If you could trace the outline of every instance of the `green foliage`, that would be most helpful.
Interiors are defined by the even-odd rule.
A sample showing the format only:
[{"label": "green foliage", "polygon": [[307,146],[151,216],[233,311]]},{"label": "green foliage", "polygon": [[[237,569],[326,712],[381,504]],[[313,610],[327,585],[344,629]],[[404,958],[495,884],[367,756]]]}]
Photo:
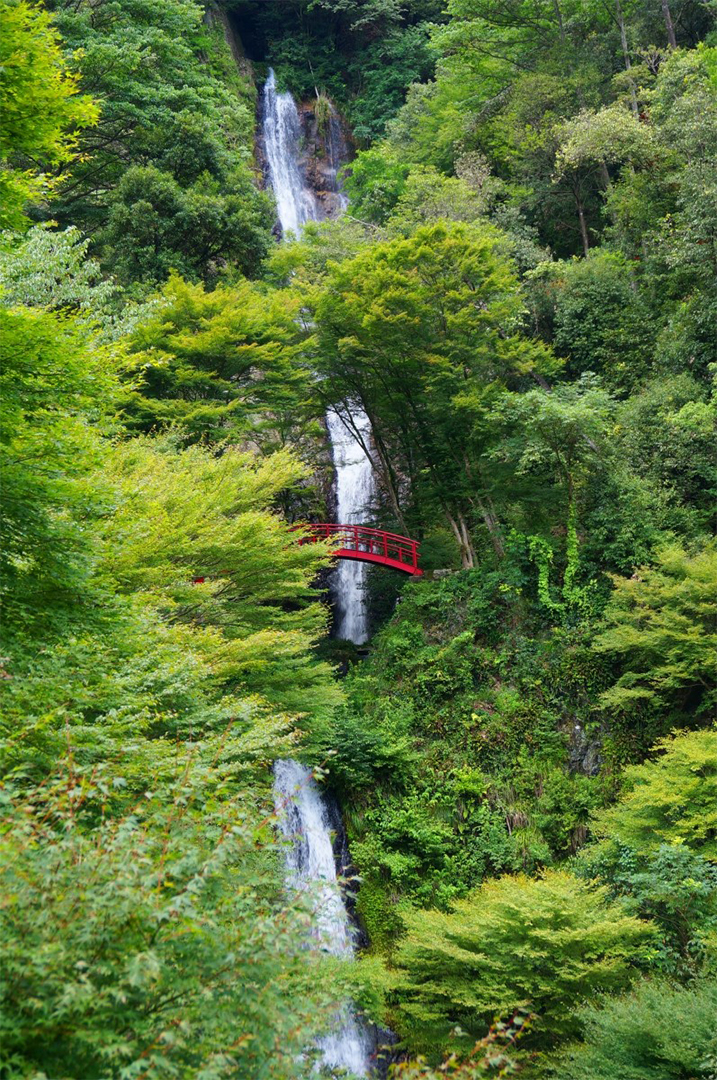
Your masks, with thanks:
[{"label": "green foliage", "polygon": [[88,257],[89,242],[75,226],[56,231],[50,223],[28,229],[21,240],[5,251],[0,251],[0,300],[9,307],[20,304],[30,307],[40,307],[73,313],[91,321],[100,319],[118,292],[116,286],[104,277],[97,261]]},{"label": "green foliage", "polygon": [[587,848],[577,864],[581,872],[598,878],[609,885],[613,895],[622,897],[628,911],[652,920],[661,928],[661,939],[656,951],[654,966],[669,976],[684,979],[704,970],[709,955],[713,952],[716,926],[715,909],[716,879],[715,866],[680,843],[663,844],[655,851],[643,852],[613,839]]},{"label": "green foliage", "polygon": [[308,1035],[326,1021],[329,1002],[316,993],[319,959],[301,945],[306,912],[288,907],[254,807],[236,791],[225,770],[200,744],[193,751],[175,753],[166,777],[146,774],[142,792],[118,812],[107,814],[128,784],[122,771],[103,764],[89,772],[77,768],[71,752],[43,786],[24,790],[6,782],[2,788],[2,904],[0,908],[0,961],[3,969],[0,1055],[8,1078],[48,1075],[84,1079],[89,1076],[202,1077],[290,1078],[306,1074],[299,1057]]},{"label": "green foliage", "polygon": [[378,453],[382,481],[396,511],[400,505],[398,473],[408,477],[421,517],[440,512],[456,537],[465,567],[476,562],[471,530],[479,521],[487,527],[492,544],[501,548],[491,504],[491,482],[482,469],[481,453],[486,443],[486,414],[503,387],[529,375],[553,371],[557,364],[541,346],[527,342],[515,332],[519,311],[516,281],[509,263],[498,251],[498,236],[492,229],[439,224],[418,229],[411,238],[377,244],[333,270],[317,308],[318,338],[324,392],[330,405],[359,399],[370,419]]},{"label": "green foliage", "polygon": [[125,405],[130,427],[146,432],[173,428],[189,442],[204,441],[255,445],[266,451],[290,446],[310,457],[312,441],[318,434],[318,410],[305,357],[308,333],[302,318],[301,294],[287,290],[273,292],[243,280],[208,292],[201,286],[194,286],[173,275],[162,292],[162,301],[154,318],[144,320],[132,337],[132,366],[139,375],[136,390]]},{"label": "green foliage", "polygon": [[101,122],[79,139],[82,156],[61,188],[54,213],[62,223],[71,223],[92,231],[104,265],[125,284],[162,282],[172,268],[193,278],[212,278],[227,261],[254,275],[268,248],[272,218],[269,200],[256,188],[251,168],[253,94],[234,69],[221,30],[203,26],[203,7],[189,0],[158,4],[151,0],[124,0],[95,9],[61,0],[56,6],[56,21],[82,85],[91,89],[101,108]]},{"label": "green foliage", "polygon": [[672,976],[687,977],[704,967],[715,933],[715,846],[716,828],[715,805],[715,734],[711,732],[682,733],[659,744],[660,758],[626,770],[622,780],[624,789],[617,803],[595,814],[591,831],[598,841],[583,851],[576,865],[580,873],[607,883],[613,894],[623,896],[631,911],[654,920],[661,927],[662,937],[655,962],[658,968]]},{"label": "green foliage", "polygon": [[24,0],[4,0],[0,18],[0,229],[22,229],[27,225],[26,204],[47,196],[57,187],[60,170],[77,159],[79,130],[98,123],[98,109],[88,96],[78,94],[78,82],[62,52],[58,33],[50,13]]},{"label": "green foliage", "polygon": [[382,133],[387,122],[402,105],[410,83],[430,77],[433,67],[433,58],[429,46],[429,29],[432,20],[442,16],[442,5],[436,0],[420,0],[409,5],[395,0],[301,0],[290,7],[281,8],[252,0],[240,0],[232,6],[238,15],[240,28],[252,56],[268,60],[276,70],[278,79],[300,99],[310,99],[320,87],[327,92],[346,116],[359,143],[365,146]]},{"label": "green foliage", "polygon": [[456,1024],[473,1039],[486,1033],[495,1014],[510,1016],[520,1007],[528,1007],[537,1015],[528,1042],[546,1047],[576,1035],[580,1028],[575,1009],[587,997],[601,991],[618,991],[631,983],[633,961],[650,957],[654,933],[652,926],[625,914],[619,905],[608,902],[606,888],[594,888],[564,872],[552,871],[537,880],[512,875],[487,883],[448,913],[422,912],[406,914],[407,936],[397,955],[398,970],[392,1015],[400,1032],[416,1046],[431,1050],[445,1046],[448,1033]]},{"label": "green foliage", "polygon": [[654,851],[663,843],[680,843],[708,858],[715,858],[716,817],[715,812],[716,788],[715,735],[714,731],[700,731],[681,734],[661,741],[656,748],[660,754],[655,760],[629,767],[624,774],[624,791],[618,803],[600,813],[593,826],[597,836],[611,839],[644,853]]},{"label": "green foliage", "polygon": [[401,161],[398,155],[388,155],[383,148],[373,148],[360,154],[350,167],[345,170],[343,183],[351,202],[353,213],[361,219],[375,223],[382,223],[395,207],[405,189],[406,181],[410,171],[409,163]]},{"label": "green foliage", "polygon": [[681,508],[681,516],[675,520],[679,531],[689,533],[707,531],[713,511],[713,493],[715,485],[715,408],[696,379],[686,374],[651,381],[619,407],[616,416],[620,426],[619,453],[627,458],[632,472],[647,479],[665,492],[669,492]]},{"label": "green foliage", "polygon": [[602,375],[607,386],[620,390],[633,389],[648,372],[654,342],[653,338],[654,326],[649,317],[642,297],[636,294],[631,270],[621,256],[607,252],[598,252],[585,259],[546,268],[546,272],[559,278],[554,319],[554,343],[558,352],[567,357],[567,373],[574,377],[589,371]]},{"label": "green foliage", "polygon": [[432,1067],[422,1055],[416,1061],[409,1061],[390,1066],[389,1075],[392,1079],[399,1078],[406,1080],[439,1080],[447,1074],[461,1080],[473,1080],[481,1075],[506,1076],[512,1075],[520,1069],[514,1058],[514,1047],[530,1028],[532,1016],[524,1010],[518,1010],[508,1023],[498,1021],[492,1024],[488,1034],[477,1042],[468,1056],[464,1057],[456,1053],[449,1055],[439,1067]]},{"label": "green foliage", "polygon": [[586,840],[590,812],[600,798],[596,782],[580,772],[593,770],[589,737],[575,732],[591,725],[591,708],[603,675],[587,646],[588,634],[575,626],[552,633],[532,630],[528,610],[523,611],[520,632],[516,624],[525,602],[517,597],[518,565],[500,574],[483,568],[404,588],[395,618],[376,636],[371,656],[345,679],[348,700],[319,745],[336,750],[329,768],[348,809],[347,821],[353,858],[362,879],[358,904],[376,950],[390,955],[395,947],[401,902],[444,907],[495,873],[539,867],[568,857]]},{"label": "green foliage", "polygon": [[634,710],[673,711],[673,716],[682,717],[688,712],[704,719],[711,715],[714,700],[715,608],[715,556],[710,546],[691,556],[676,544],[657,553],[655,568],[643,567],[630,579],[614,579],[615,590],[605,614],[606,629],[596,637],[595,648],[614,657],[622,672],[614,686],[602,694],[601,704],[617,712],[630,715]]},{"label": "green foliage", "polygon": [[107,226],[102,233],[106,261],[123,284],[162,282],[173,270],[193,280],[215,278],[228,260],[245,274],[254,275],[268,251],[273,214],[268,201],[255,192],[248,177],[226,190],[206,172],[185,189],[170,175],[152,166],[135,166],[124,173],[110,200]]},{"label": "green foliage", "polygon": [[712,980],[700,979],[686,988],[656,981],[644,981],[629,995],[607,1002],[601,1007],[587,1007],[581,1014],[584,1030],[584,1043],[569,1049],[546,1073],[557,1080],[614,1080],[619,1076],[625,1080],[710,1080],[715,1070],[715,987]]},{"label": "green foliage", "polygon": [[225,682],[273,702],[284,712],[320,712],[341,700],[332,684],[329,666],[310,659],[309,649],[326,630],[326,610],[317,600],[311,584],[324,560],[323,545],[299,545],[287,523],[267,510],[278,496],[302,480],[305,469],[286,451],[259,461],[230,450],[219,456],[195,446],[178,453],[149,439],[133,439],[116,450],[103,473],[113,485],[118,505],[105,530],[108,552],[104,566],[124,592],[149,596],[173,622],[196,625],[216,650],[213,670]]},{"label": "green foliage", "polygon": [[0,308],[0,380],[3,388],[0,421],[3,486],[1,527],[3,556],[0,571],[8,630],[35,633],[42,625],[52,634],[69,618],[79,592],[88,588],[99,546],[90,524],[104,511],[103,485],[92,484],[88,476],[100,461],[100,431],[107,430],[118,388],[110,352],[95,345],[84,330],[63,317],[37,310]]},{"label": "green foliage", "polygon": [[[313,1040],[332,1024],[347,979],[306,945],[308,903],[284,896],[271,834],[270,763],[283,755],[325,762],[344,811],[359,884],[356,908],[374,953],[352,967],[357,1001],[400,1033],[406,1055],[431,1054],[395,1067],[397,1076],[555,1075],[576,1080],[708,1080],[712,1028],[704,982],[715,928],[715,734],[705,730],[714,700],[713,458],[715,59],[706,4],[461,0],[301,0],[288,6],[237,0],[228,13],[187,0],[55,1],[52,16],[17,0],[2,8],[0,152],[3,242],[0,257],[3,650],[0,767],[2,861],[0,1058],[9,1077],[302,1077],[314,1068]],[[369,654],[323,642],[328,615],[315,584],[325,575],[326,545],[300,545],[288,522],[323,518],[332,478],[322,413],[360,403],[370,418],[377,478],[374,523],[421,538],[424,569],[449,575],[390,584],[377,567],[368,584],[375,634]],[[320,128],[337,105],[361,149],[344,171],[351,212],[340,221],[310,223],[299,240],[270,249],[273,214],[252,158],[256,97],[248,55],[272,63],[283,86],[312,101]],[[669,982],[630,983],[643,967]],[[330,662],[350,669],[340,693]]]}]

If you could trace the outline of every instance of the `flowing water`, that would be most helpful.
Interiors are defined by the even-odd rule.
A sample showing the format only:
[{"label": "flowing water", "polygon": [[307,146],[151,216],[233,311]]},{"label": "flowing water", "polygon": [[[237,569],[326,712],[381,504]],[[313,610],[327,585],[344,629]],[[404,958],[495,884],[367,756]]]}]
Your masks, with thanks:
[{"label": "flowing water", "polygon": [[[365,446],[370,442],[370,425],[365,413],[354,405],[345,421],[340,410],[330,410],[326,417],[336,475],[337,522],[343,524],[361,524],[367,522],[367,509],[370,505],[374,494],[374,476],[371,461],[352,432],[352,426],[358,431]],[[338,561],[332,581],[337,611],[335,631],[337,637],[359,644],[366,642],[368,635],[368,620],[366,592],[367,563],[345,559]]]},{"label": "flowing water", "polygon": [[275,196],[278,216],[283,236],[291,231],[299,237],[303,225],[310,220],[316,220],[318,216],[317,202],[313,192],[306,184],[299,166],[301,131],[298,111],[291,93],[277,93],[275,73],[270,67],[263,93],[262,110],[262,131],[267,162],[269,181]]},{"label": "flowing water", "polygon": [[[351,959],[354,951],[351,926],[337,883],[335,858],[331,839],[332,825],[327,806],[309,768],[291,760],[280,760],[275,763],[275,800],[286,842],[287,884],[298,890],[311,889],[314,914],[313,934],[318,947],[337,956]],[[359,1023],[348,1005],[339,1007],[334,1030],[318,1041],[324,1064],[332,1068],[342,1068],[358,1076],[367,1076],[372,1045],[367,1032]]]},{"label": "flowing water", "polygon": [[[275,800],[285,841],[287,885],[295,890],[311,889],[315,916],[313,934],[317,947],[350,960],[354,952],[351,924],[340,892],[332,843],[332,825],[328,807],[309,769],[295,761],[285,760],[275,762]],[[317,198],[305,181],[300,166],[301,125],[298,111],[291,94],[277,94],[274,72],[270,69],[262,100],[262,126],[269,182],[274,192],[282,235],[301,233],[302,225],[321,216]],[[340,523],[360,523],[374,491],[371,462],[338,413],[331,409],[326,418],[337,479],[337,515]],[[365,1027],[357,1020],[349,1005],[339,1006],[334,1030],[318,1042],[325,1066],[345,1070],[357,1076],[366,1076],[370,1068],[371,1041]],[[366,565],[342,559],[332,577],[338,613],[336,634],[361,645],[367,638],[367,618],[364,588]],[[330,128],[330,164],[335,180],[341,151],[337,151],[340,129],[334,117],[335,129]],[[363,411],[353,408],[348,416],[368,446],[369,424]]]}]

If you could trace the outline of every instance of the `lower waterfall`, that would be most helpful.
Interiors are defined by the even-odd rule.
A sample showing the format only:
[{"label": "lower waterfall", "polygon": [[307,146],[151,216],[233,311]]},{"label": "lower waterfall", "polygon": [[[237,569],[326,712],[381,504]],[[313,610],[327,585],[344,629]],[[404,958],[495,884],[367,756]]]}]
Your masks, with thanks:
[{"label": "lower waterfall", "polygon": [[[285,842],[286,878],[289,889],[314,889],[314,937],[317,947],[351,961],[354,951],[351,925],[341,894],[332,844],[332,824],[327,804],[309,768],[293,760],[278,760],[274,767],[275,804]],[[319,215],[316,199],[304,178],[298,162],[301,133],[299,113],[290,93],[277,94],[274,73],[271,69],[262,95],[263,133],[269,181],[275,195],[278,216],[283,237],[290,231],[299,236],[303,224]],[[373,493],[372,463],[350,430],[352,425],[367,444],[369,436],[369,421],[360,409],[352,409],[347,427],[340,413],[331,409],[326,418],[337,480],[337,520],[342,523],[361,523]],[[358,1077],[369,1075],[372,1039],[347,1003],[338,1003],[335,1029],[318,1042],[325,1067],[344,1070]],[[338,613],[336,635],[359,644],[366,642],[368,630],[364,588],[366,565],[342,560],[332,578]],[[331,161],[334,173],[341,162]]]},{"label": "lower waterfall", "polygon": [[[332,826],[326,804],[310,769],[293,760],[280,760],[275,763],[275,800],[283,835],[288,842],[286,848],[287,885],[295,889],[316,888],[313,901],[314,919],[313,934],[318,947],[338,956],[350,959],[353,955],[352,929],[340,892],[331,837]],[[342,1068],[357,1076],[367,1076],[370,1066],[371,1043],[367,1033],[347,1004],[339,1006],[334,1031],[319,1040],[324,1065],[333,1068]]]}]

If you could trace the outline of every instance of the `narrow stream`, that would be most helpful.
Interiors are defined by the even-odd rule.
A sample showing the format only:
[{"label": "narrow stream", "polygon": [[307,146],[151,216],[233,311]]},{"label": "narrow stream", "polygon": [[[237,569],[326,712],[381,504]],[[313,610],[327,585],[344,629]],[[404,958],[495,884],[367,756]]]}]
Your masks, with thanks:
[{"label": "narrow stream", "polygon": [[[286,841],[287,887],[313,890],[314,936],[318,947],[350,961],[354,953],[352,928],[339,888],[332,842],[332,824],[328,806],[309,768],[295,761],[285,760],[275,762],[275,801]],[[262,130],[269,182],[274,192],[283,237],[290,231],[298,236],[304,223],[324,217],[316,196],[304,178],[300,162],[301,128],[299,113],[290,93],[277,93],[274,71],[270,69],[262,100]],[[326,418],[337,482],[337,520],[341,523],[362,523],[374,491],[371,462],[338,411],[330,410]],[[324,1065],[332,1069],[343,1069],[357,1076],[367,1076],[370,1070],[371,1038],[347,1003],[338,1005],[335,1029],[319,1041]],[[368,633],[365,590],[366,564],[341,560],[331,579],[337,608],[336,635],[359,644],[366,642]],[[353,408],[348,418],[366,442],[369,434],[369,423],[363,411]],[[341,161],[336,161],[336,137],[330,139],[331,166],[335,175]]]}]

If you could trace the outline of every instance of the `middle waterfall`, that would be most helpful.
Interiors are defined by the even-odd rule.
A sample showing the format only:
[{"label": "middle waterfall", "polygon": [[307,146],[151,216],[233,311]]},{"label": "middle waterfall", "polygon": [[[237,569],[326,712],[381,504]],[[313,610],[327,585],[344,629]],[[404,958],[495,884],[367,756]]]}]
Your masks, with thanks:
[{"label": "middle waterfall", "polygon": [[[275,799],[286,843],[287,884],[291,888],[313,891],[314,936],[318,946],[336,955],[351,959],[354,949],[351,924],[341,896],[332,846],[331,814],[310,769],[293,760],[275,762]],[[298,236],[304,223],[322,217],[315,194],[305,181],[299,161],[301,127],[297,106],[289,93],[277,94],[274,72],[270,69],[262,100],[262,129],[269,181],[275,196],[282,235],[291,232]],[[337,411],[329,410],[327,424],[337,478],[337,513],[341,523],[359,523],[373,494],[372,462],[349,430],[354,426],[366,443],[369,436],[369,422],[361,410],[352,409],[346,425]],[[369,1034],[347,1004],[338,1004],[335,1029],[318,1042],[325,1067],[344,1070],[355,1076],[367,1076],[370,1070],[371,1042]],[[360,644],[367,639],[367,625],[363,563],[342,563],[332,576],[339,616],[337,626],[339,635]]]}]

